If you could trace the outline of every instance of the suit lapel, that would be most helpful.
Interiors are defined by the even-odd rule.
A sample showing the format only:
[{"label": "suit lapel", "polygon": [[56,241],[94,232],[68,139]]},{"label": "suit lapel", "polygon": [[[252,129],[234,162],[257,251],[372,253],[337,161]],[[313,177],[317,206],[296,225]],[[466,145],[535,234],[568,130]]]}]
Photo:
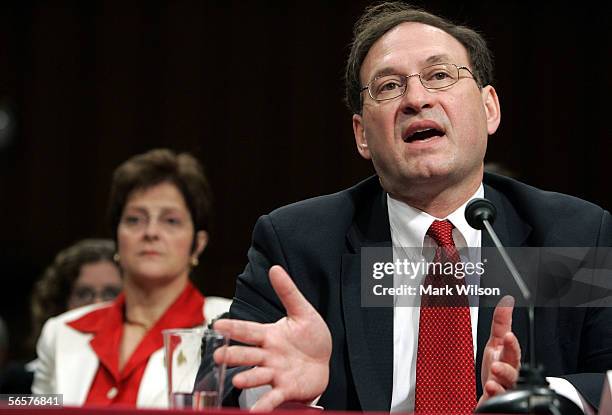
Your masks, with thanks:
[{"label": "suit lapel", "polygon": [[389,257],[379,259],[385,261],[392,261],[391,239],[385,193],[379,190],[376,196],[355,209],[358,214],[347,236],[349,253],[343,255],[341,276],[342,284],[342,304],[345,321],[346,339],[350,367],[362,411],[390,411],[393,376],[393,310],[392,305],[385,307],[361,307],[361,249],[368,247],[385,247]]},{"label": "suit lapel", "polygon": [[[168,407],[168,400],[167,377],[164,362],[164,349],[162,348],[154,352],[149,359],[139,387],[137,398],[137,407]],[[194,373],[198,370],[195,368]]]},{"label": "suit lapel", "polygon": [[64,404],[79,406],[85,402],[92,382],[98,368],[98,358],[89,343],[93,335],[83,333],[66,326],[62,326],[59,330],[65,330],[67,333],[58,335],[56,368],[57,378],[57,388],[58,392],[63,394]]},{"label": "suit lapel", "polygon": [[[522,220],[508,199],[502,194],[490,186],[485,184],[485,195],[495,206],[497,210],[497,218],[492,226],[504,247],[518,247],[525,246],[531,230],[530,226]],[[478,397],[482,394],[481,374],[483,353],[486,343],[489,338],[494,308],[488,307],[479,307],[478,318],[476,368],[477,390]],[[523,306],[514,308],[512,328],[519,341],[523,354],[523,362],[527,358],[526,353],[528,349],[528,329],[527,310]],[[482,248],[494,248],[494,244],[487,232],[482,231]],[[481,278],[481,287],[487,287],[487,272]]]}]

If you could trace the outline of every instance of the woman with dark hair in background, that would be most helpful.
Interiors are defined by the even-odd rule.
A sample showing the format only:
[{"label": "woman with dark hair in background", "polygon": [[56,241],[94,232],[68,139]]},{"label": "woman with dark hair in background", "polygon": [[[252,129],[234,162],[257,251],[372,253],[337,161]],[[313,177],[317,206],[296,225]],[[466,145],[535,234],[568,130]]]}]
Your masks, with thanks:
[{"label": "woman with dark hair in background", "polygon": [[[52,264],[47,267],[41,277],[36,283],[33,290],[31,303],[32,321],[32,330],[27,346],[33,348],[40,334],[43,325],[49,318],[79,307],[90,304],[113,300],[120,293],[122,286],[122,280],[118,266],[113,260],[115,245],[112,240],[104,239],[84,239],[64,249],[57,254]],[[0,393],[30,393],[34,371],[39,360],[35,360],[25,365],[16,362],[9,365],[0,380]]]},{"label": "woman with dark hair in background", "polygon": [[32,344],[36,343],[43,325],[48,318],[58,315],[68,310],[90,304],[113,300],[120,293],[122,286],[122,282],[119,268],[112,258],[115,252],[115,245],[112,240],[104,239],[84,239],[58,253],[54,261],[45,271],[42,277],[35,285],[32,296]]},{"label": "woman with dark hair in background", "polygon": [[37,393],[62,393],[65,405],[109,405],[116,404],[167,407],[167,387],[163,360],[162,329],[201,326],[229,308],[230,300],[212,297],[204,298],[188,279],[191,268],[198,265],[198,258],[207,244],[211,207],[211,197],[208,182],[198,161],[189,154],[176,154],[168,150],[158,149],[130,158],[114,171],[109,207],[111,225],[117,245],[117,258],[123,273],[124,291],[110,304],[88,306],[52,318],[45,324],[37,348],[40,363],[36,369],[32,392]]}]

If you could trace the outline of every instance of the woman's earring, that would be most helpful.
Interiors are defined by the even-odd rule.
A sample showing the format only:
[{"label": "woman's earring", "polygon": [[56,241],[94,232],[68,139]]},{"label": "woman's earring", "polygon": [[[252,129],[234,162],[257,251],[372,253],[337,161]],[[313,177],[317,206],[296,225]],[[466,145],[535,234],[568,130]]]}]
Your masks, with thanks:
[{"label": "woman's earring", "polygon": [[117,253],[116,252],[113,256],[113,261],[117,263],[121,262],[120,261],[120,255]]},{"label": "woman's earring", "polygon": [[192,267],[197,267],[199,265],[199,261],[197,257],[192,257],[190,262],[191,262]]}]

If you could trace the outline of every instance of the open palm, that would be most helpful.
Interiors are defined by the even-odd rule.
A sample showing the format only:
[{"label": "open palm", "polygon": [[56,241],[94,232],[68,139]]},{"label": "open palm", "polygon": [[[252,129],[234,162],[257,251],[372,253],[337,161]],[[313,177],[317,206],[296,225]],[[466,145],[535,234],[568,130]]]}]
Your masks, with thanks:
[{"label": "open palm", "polygon": [[285,402],[296,402],[309,403],[322,394],[327,386],[329,378],[329,362],[332,348],[331,335],[327,326],[318,313],[299,291],[285,270],[279,266],[275,266],[270,269],[269,275],[272,286],[287,311],[287,316],[274,323],[266,324],[236,320],[220,320],[215,323],[215,329],[226,332],[232,339],[252,346],[231,346],[223,353],[215,353],[215,360],[219,362],[223,361],[230,366],[256,366],[238,374],[233,379],[233,385],[241,389],[269,385],[273,388],[265,393],[257,402],[253,410],[270,411]]}]

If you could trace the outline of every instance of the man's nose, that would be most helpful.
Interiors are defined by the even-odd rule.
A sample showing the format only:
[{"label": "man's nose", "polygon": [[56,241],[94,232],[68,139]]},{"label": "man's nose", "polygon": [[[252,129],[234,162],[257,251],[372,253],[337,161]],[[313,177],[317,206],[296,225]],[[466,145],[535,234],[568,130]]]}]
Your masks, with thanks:
[{"label": "man's nose", "polygon": [[423,108],[432,108],[435,97],[429,90],[425,88],[421,82],[420,75],[418,74],[412,74],[407,77],[406,82],[406,91],[402,97],[401,105],[404,112],[407,113],[412,114],[420,112]]}]

